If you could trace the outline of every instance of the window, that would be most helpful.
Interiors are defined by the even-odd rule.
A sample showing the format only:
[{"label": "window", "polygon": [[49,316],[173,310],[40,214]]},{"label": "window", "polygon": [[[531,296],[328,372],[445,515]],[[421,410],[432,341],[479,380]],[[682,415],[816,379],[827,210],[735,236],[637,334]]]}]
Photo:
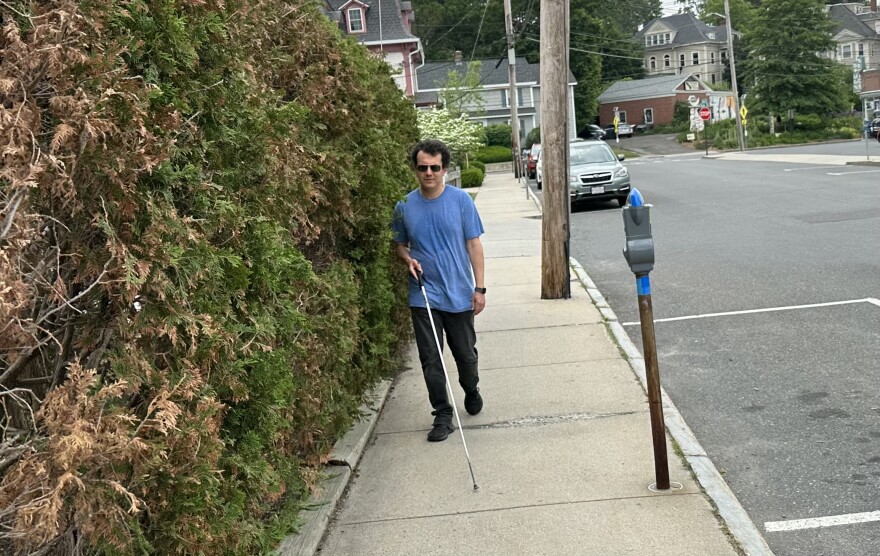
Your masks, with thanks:
[{"label": "window", "polygon": [[714,74],[711,74],[711,84],[715,84],[716,82],[716,74],[712,73]]},{"label": "window", "polygon": [[699,53],[697,52],[693,52],[692,55],[692,65],[699,65]]},{"label": "window", "polygon": [[716,62],[716,58],[714,50],[712,53],[711,51],[709,55],[710,59],[710,64],[713,64],[713,66]]},{"label": "window", "polygon": [[858,43],[858,56],[864,56],[864,44],[862,43]]},{"label": "window", "polygon": [[363,12],[361,8],[351,8],[347,10],[348,31],[351,33],[364,33]]},{"label": "window", "polygon": [[668,55],[664,55],[664,67],[667,68],[671,67],[671,59],[670,55],[666,54]]},{"label": "window", "polygon": [[626,111],[620,111],[618,112],[619,118],[619,123],[627,123],[627,115]]},{"label": "window", "polygon": [[[501,91],[502,93],[502,107],[505,108],[509,107],[509,89],[505,89]],[[518,106],[524,106],[524,90],[521,88],[517,88]]]},{"label": "window", "polygon": [[680,61],[680,67],[684,67],[685,65],[685,56],[684,54],[680,54],[680,58],[679,63]]},{"label": "window", "polygon": [[645,108],[644,111],[644,123],[647,124],[653,124],[653,109],[651,108]]},{"label": "window", "polygon": [[665,42],[667,43],[671,43],[671,37],[670,33],[665,33],[664,38],[665,36]]},{"label": "window", "polygon": [[652,56],[649,60],[649,68],[652,70],[656,70],[656,57]]},{"label": "window", "polygon": [[842,46],[842,57],[845,58],[851,58],[852,56],[852,46],[848,44]]}]

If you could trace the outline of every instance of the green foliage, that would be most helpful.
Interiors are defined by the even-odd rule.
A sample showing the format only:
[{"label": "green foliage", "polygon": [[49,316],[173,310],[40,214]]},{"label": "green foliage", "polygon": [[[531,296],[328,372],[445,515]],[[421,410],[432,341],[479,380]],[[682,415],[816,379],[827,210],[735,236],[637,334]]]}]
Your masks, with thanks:
[{"label": "green foliage", "polygon": [[484,144],[485,138],[484,126],[469,120],[465,114],[457,114],[444,109],[432,109],[427,111],[419,111],[417,116],[419,129],[421,138],[433,138],[442,140],[449,147],[454,162],[461,164],[468,153],[472,152]]},{"label": "green foliage", "polygon": [[[418,139],[415,110],[395,85],[386,65],[353,40],[344,39],[312,3],[280,0],[236,0],[232,2],[171,2],[92,0],[84,2],[6,2],[0,8],[3,22],[13,22],[15,12],[30,13],[40,32],[8,25],[1,39],[0,77],[9,82],[1,115],[20,114],[22,144],[11,144],[0,171],[27,178],[21,184],[0,176],[2,184],[26,192],[27,199],[12,228],[24,249],[3,251],[13,261],[2,269],[35,269],[45,258],[50,288],[28,288],[2,277],[19,289],[0,304],[21,309],[18,327],[51,310],[39,333],[9,325],[1,339],[10,350],[47,334],[66,340],[22,347],[34,350],[33,376],[50,376],[57,388],[38,395],[55,405],[39,414],[25,458],[5,469],[0,501],[56,496],[61,508],[18,519],[11,503],[0,517],[0,553],[12,536],[21,550],[50,553],[74,537],[85,554],[265,554],[291,528],[335,439],[351,425],[366,390],[393,370],[409,327],[403,280],[390,248],[390,210],[413,180],[406,164],[408,147]],[[88,450],[65,455],[50,442],[88,440]],[[3,388],[33,388],[15,374]]]},{"label": "green foliage", "polygon": [[471,167],[480,169],[485,175],[485,164],[482,162],[478,160],[471,158],[469,158],[467,165],[467,167]]},{"label": "green foliage", "polygon": [[[484,98],[482,93],[481,76],[482,63],[477,60],[460,66],[456,66],[449,70],[446,85],[440,95],[443,100],[445,109],[455,116],[466,114],[480,114],[484,112]],[[465,67],[467,71],[462,71]]]},{"label": "green foliage", "polygon": [[532,145],[536,143],[540,143],[541,141],[540,127],[534,127],[527,135],[525,144],[525,148],[531,148]]},{"label": "green foliage", "polygon": [[477,187],[481,186],[484,179],[484,172],[480,169],[476,167],[469,168],[466,168],[461,171],[461,179],[462,187],[465,188]]},{"label": "green foliage", "polygon": [[801,113],[828,113],[848,108],[845,90],[850,82],[840,80],[839,63],[822,55],[836,47],[831,35],[834,25],[828,17],[820,0],[765,0],[756,11],[753,24],[746,32],[745,36],[751,52],[744,69],[744,81],[755,84],[749,89],[752,100],[750,109],[779,114],[792,110]]},{"label": "green foliage", "polygon": [[496,146],[487,146],[476,151],[473,156],[475,160],[480,161],[486,164],[504,162],[509,162],[513,160],[513,155],[511,149],[508,147]]},{"label": "green foliage", "polygon": [[504,124],[497,124],[486,127],[486,142],[488,146],[503,146],[508,148],[512,148],[512,130],[510,125]]}]

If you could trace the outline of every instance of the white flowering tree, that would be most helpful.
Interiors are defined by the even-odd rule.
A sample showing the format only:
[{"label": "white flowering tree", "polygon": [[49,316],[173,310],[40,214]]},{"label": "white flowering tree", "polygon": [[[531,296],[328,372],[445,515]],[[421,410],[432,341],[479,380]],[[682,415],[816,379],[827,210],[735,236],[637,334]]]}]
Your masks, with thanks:
[{"label": "white flowering tree", "polygon": [[485,139],[485,133],[482,125],[468,120],[466,115],[457,116],[444,109],[432,109],[431,111],[418,111],[418,125],[422,139],[432,138],[441,140],[449,147],[454,159],[458,162],[464,161],[469,153],[484,145]]}]

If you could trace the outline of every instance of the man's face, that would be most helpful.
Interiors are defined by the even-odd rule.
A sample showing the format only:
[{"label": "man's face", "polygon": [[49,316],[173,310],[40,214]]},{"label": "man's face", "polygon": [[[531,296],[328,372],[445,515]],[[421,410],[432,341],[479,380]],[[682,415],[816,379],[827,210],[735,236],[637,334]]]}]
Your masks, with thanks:
[{"label": "man's face", "polygon": [[416,173],[421,189],[426,192],[432,192],[441,188],[444,182],[444,178],[446,171],[442,166],[442,154],[431,155],[423,151],[419,151],[417,155],[416,164]]}]

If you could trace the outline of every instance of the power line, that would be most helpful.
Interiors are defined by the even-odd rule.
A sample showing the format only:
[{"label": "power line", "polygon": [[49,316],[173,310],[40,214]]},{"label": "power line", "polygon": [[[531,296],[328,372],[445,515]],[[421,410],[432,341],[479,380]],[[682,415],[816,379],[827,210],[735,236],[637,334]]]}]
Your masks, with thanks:
[{"label": "power line", "polygon": [[479,26],[470,58],[471,63],[474,57],[477,46],[480,36],[482,28],[485,18],[487,10],[490,0],[486,0],[482,16],[480,22]]},{"label": "power line", "polygon": [[[585,53],[608,57],[628,59],[635,60],[643,61],[645,59],[642,57],[635,57],[612,54],[592,51],[570,47],[569,46],[569,50]],[[540,43],[540,40],[531,37],[527,37],[527,40]]]}]

